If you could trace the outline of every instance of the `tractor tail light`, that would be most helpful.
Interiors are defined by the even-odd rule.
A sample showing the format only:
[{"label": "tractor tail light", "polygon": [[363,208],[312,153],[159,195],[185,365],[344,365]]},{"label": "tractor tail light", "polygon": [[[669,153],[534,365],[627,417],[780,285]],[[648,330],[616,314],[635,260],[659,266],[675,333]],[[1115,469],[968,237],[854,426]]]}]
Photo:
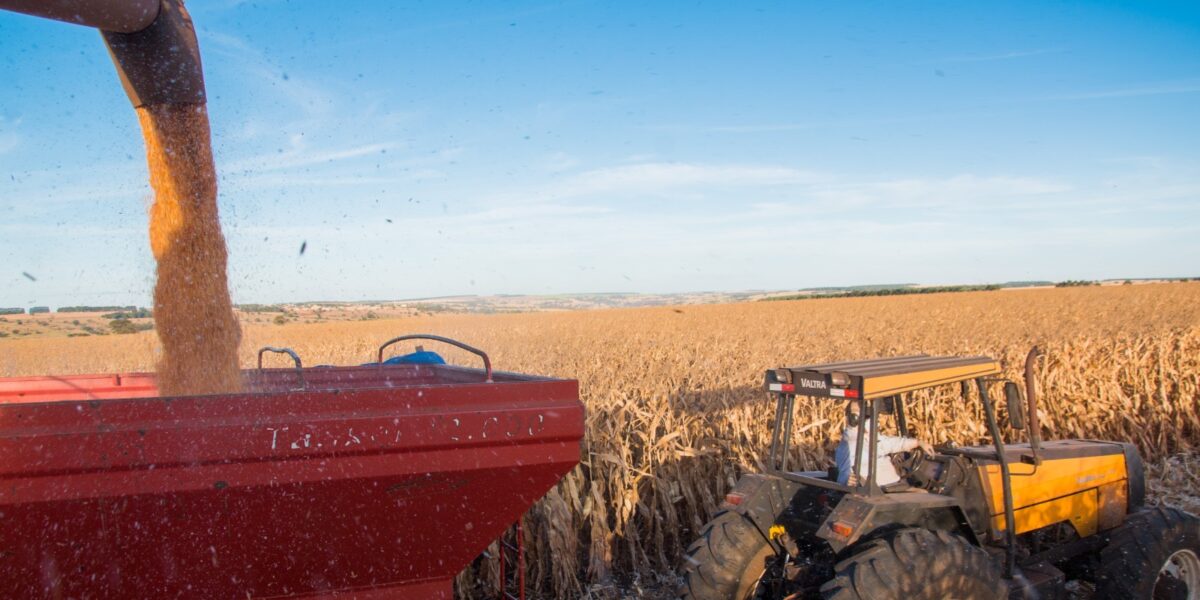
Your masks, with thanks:
[{"label": "tractor tail light", "polygon": [[725,502],[730,505],[737,506],[741,504],[744,499],[744,495],[736,492],[732,492],[725,496]]},{"label": "tractor tail light", "polygon": [[835,521],[830,526],[831,531],[836,534],[843,537],[850,537],[854,530],[852,526],[842,522]]}]

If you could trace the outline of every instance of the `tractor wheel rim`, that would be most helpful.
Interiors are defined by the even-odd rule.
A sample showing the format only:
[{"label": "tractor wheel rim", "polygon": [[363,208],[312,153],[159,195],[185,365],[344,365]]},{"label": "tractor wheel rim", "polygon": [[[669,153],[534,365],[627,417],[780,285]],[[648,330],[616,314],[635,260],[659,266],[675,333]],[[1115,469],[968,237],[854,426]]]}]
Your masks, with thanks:
[{"label": "tractor wheel rim", "polygon": [[[1188,600],[1200,600],[1200,558],[1194,550],[1185,549],[1174,552],[1166,561],[1160,569],[1155,585],[1153,598],[1184,598]],[[1179,591],[1185,592],[1182,596],[1178,595]]]}]

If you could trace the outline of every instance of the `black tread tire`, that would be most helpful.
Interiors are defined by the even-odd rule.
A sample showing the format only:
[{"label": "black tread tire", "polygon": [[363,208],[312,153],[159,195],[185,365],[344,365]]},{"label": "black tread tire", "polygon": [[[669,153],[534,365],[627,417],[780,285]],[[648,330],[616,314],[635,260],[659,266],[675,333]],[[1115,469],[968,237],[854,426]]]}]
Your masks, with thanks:
[{"label": "black tread tire", "polygon": [[976,600],[1002,600],[1008,598],[1008,590],[997,562],[986,552],[959,536],[942,531],[909,528],[898,530],[880,538],[861,543],[853,550],[853,554],[835,566],[835,577],[821,587],[822,597],[828,600],[940,600],[953,598]]},{"label": "black tread tire", "polygon": [[731,511],[720,511],[702,529],[699,537],[684,554],[681,570],[682,584],[678,592],[679,598],[687,600],[744,600],[748,591],[765,570],[766,559],[775,552],[773,548],[764,538],[762,534],[748,518]]},{"label": "black tread tire", "polygon": [[1127,517],[1124,524],[1105,535],[1107,539],[1105,547],[1101,550],[1099,567],[1096,578],[1096,598],[1119,598],[1133,600],[1148,600],[1152,598],[1159,570],[1171,555],[1182,549],[1190,549],[1200,555],[1200,521],[1197,517],[1173,508],[1157,507],[1143,510]]}]

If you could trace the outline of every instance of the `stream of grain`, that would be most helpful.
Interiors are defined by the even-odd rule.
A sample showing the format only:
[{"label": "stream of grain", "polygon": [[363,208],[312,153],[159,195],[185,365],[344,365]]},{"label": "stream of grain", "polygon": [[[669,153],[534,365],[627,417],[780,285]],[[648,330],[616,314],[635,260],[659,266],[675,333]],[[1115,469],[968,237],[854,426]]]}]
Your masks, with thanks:
[{"label": "stream of grain", "polygon": [[152,251],[157,262],[157,276],[154,294],[154,319],[163,350],[157,366],[159,395],[207,394],[236,391],[241,387],[237,353],[241,332],[231,305],[226,275],[227,252],[218,217],[215,174],[207,113],[204,104],[166,104],[145,106],[137,109],[146,144],[150,178],[155,197],[150,213],[150,238]]}]

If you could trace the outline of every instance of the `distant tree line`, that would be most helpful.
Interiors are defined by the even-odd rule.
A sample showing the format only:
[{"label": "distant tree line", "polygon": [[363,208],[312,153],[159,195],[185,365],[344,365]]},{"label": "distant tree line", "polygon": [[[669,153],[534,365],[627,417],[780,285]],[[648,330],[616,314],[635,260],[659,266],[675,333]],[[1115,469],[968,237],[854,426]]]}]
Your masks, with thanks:
[{"label": "distant tree line", "polygon": [[1074,287],[1097,286],[1101,284],[1098,281],[1090,280],[1067,280],[1056,283],[1055,287]]},{"label": "distant tree line", "polygon": [[1002,287],[1006,288],[1025,287],[1044,287],[1053,285],[1055,282],[1047,280],[1023,280],[1019,281],[1010,281],[1000,285]]},{"label": "distant tree line", "polygon": [[152,311],[146,308],[134,307],[128,307],[132,310],[102,314],[101,317],[107,319],[123,319],[150,318],[153,316]]},{"label": "distant tree line", "polygon": [[69,313],[78,312],[82,313],[101,312],[132,311],[138,310],[138,307],[133,305],[125,306],[90,306],[83,305],[79,306],[64,306],[57,309],[58,313]]},{"label": "distant tree line", "polygon": [[42,314],[51,312],[49,306],[37,306],[29,308],[28,313],[32,315],[35,314]]},{"label": "distant tree line", "polygon": [[903,295],[924,294],[999,290],[1002,286],[995,284],[979,285],[942,286],[877,289],[861,289],[835,293],[799,294],[766,298],[763,300],[772,301],[817,299]]},{"label": "distant tree line", "polygon": [[441,303],[432,303],[421,302],[410,304],[410,307],[416,310],[431,313],[449,313],[466,312],[463,308],[454,305]]},{"label": "distant tree line", "polygon": [[25,308],[0,308],[0,315],[4,315],[25,314]]},{"label": "distant tree line", "polygon": [[281,305],[261,304],[239,304],[234,307],[244,312],[251,313],[280,313],[287,312],[285,308]]}]

